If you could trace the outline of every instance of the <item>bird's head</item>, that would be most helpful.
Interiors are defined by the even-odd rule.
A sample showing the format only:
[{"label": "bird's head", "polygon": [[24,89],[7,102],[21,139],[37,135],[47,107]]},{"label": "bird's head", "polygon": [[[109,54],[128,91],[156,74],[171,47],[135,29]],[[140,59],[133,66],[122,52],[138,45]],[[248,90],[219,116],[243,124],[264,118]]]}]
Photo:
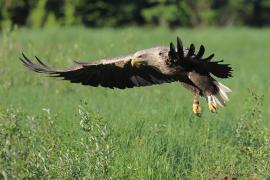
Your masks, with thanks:
[{"label": "bird's head", "polygon": [[134,68],[135,65],[135,67],[146,66],[148,65],[148,62],[150,58],[149,53],[146,52],[148,51],[143,50],[141,51],[139,51],[134,54],[132,60],[131,59],[131,64]]}]

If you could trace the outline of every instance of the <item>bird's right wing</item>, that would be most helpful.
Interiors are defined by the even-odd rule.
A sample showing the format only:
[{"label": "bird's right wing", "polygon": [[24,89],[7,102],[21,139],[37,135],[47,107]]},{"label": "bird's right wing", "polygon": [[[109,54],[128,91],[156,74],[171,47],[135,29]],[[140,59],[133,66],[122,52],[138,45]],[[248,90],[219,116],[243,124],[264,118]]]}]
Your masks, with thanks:
[{"label": "bird's right wing", "polygon": [[21,60],[26,67],[36,72],[49,74],[55,77],[61,77],[65,80],[68,80],[73,83],[80,83],[84,85],[88,85],[96,87],[100,86],[112,88],[118,88],[122,89],[126,88],[130,88],[138,86],[148,86],[156,84],[168,83],[171,82],[176,81],[175,77],[165,75],[152,68],[148,66],[137,68],[131,66],[132,55],[124,56],[120,57],[89,62],[76,62],[76,65],[70,68],[60,69],[52,68],[45,64],[40,59],[36,57],[38,63],[34,63],[28,58],[23,54],[22,55]]}]

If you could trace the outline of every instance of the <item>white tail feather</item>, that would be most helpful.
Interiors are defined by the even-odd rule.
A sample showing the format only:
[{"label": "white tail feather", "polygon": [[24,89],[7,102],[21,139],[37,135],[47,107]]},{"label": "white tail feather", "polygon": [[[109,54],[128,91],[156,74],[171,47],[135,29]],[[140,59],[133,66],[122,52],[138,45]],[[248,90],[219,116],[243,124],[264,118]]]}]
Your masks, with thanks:
[{"label": "white tail feather", "polygon": [[225,92],[221,89],[220,88],[219,93],[220,95],[225,102],[228,102],[229,100],[228,96],[227,96],[226,92]]},{"label": "white tail feather", "polygon": [[226,106],[225,105],[225,104],[221,96],[220,97],[218,93],[217,95],[213,96],[212,96],[215,103],[222,107]]},{"label": "white tail feather", "polygon": [[219,82],[218,81],[216,85],[225,92],[232,92],[232,90],[228,87]]},{"label": "white tail feather", "polygon": [[227,93],[232,92],[232,90],[228,87],[219,82],[214,83],[217,85],[218,89],[219,90],[217,94],[213,95],[212,96],[214,102],[215,100],[215,103],[222,107],[226,106],[225,105],[229,100],[228,95],[227,97]]}]

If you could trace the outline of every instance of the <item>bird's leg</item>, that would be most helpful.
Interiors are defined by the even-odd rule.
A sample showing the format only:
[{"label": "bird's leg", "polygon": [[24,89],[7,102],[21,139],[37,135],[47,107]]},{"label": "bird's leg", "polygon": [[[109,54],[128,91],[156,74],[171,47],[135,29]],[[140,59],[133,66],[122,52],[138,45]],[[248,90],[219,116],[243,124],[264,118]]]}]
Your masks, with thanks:
[{"label": "bird's leg", "polygon": [[212,96],[207,96],[207,99],[209,110],[214,113],[217,112],[217,105],[215,101],[213,100]]},{"label": "bird's leg", "polygon": [[192,109],[194,113],[198,116],[202,115],[201,114],[201,108],[199,102],[199,98],[197,94],[194,94],[193,96],[193,100]]}]

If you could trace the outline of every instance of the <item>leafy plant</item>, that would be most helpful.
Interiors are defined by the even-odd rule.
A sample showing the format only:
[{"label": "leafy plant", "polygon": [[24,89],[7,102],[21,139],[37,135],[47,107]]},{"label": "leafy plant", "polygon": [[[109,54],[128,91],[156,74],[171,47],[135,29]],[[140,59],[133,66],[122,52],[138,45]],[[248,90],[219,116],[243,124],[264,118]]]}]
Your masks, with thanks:
[{"label": "leafy plant", "polygon": [[81,143],[85,149],[84,155],[86,159],[86,162],[89,166],[89,178],[94,179],[106,179],[110,178],[110,166],[112,162],[113,155],[113,142],[111,138],[110,130],[106,121],[101,116],[90,113],[86,110],[84,106],[79,106],[79,114],[81,118],[80,127],[89,135],[81,141]]},{"label": "leafy plant", "polygon": [[[265,126],[262,118],[262,114],[263,96],[258,95],[254,92],[250,92],[251,97],[249,100],[250,107],[245,114],[241,117],[236,129],[236,133],[235,144],[239,147],[241,155],[245,155],[243,160],[246,162],[247,170],[246,174],[252,174],[259,175],[265,177],[270,177],[270,150],[269,152],[270,146],[270,129],[266,126]],[[240,158],[240,153],[239,156]]]}]

